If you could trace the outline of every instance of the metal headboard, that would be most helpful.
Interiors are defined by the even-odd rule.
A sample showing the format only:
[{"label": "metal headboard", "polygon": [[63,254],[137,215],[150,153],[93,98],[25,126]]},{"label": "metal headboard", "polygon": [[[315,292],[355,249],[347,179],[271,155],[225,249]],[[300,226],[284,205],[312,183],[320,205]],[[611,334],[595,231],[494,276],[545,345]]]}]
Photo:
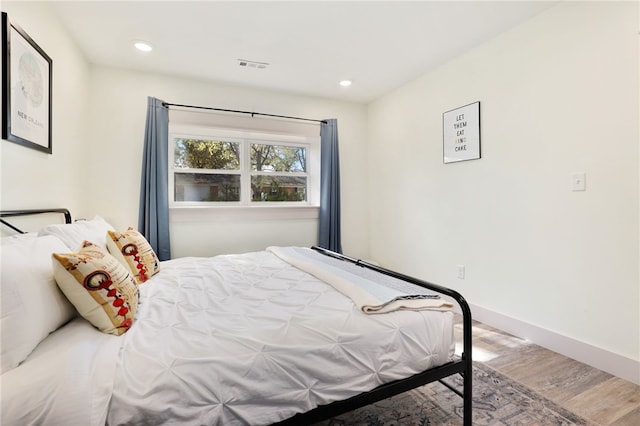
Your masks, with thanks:
[{"label": "metal headboard", "polygon": [[8,217],[29,216],[33,215],[53,213],[59,213],[64,215],[65,219],[65,223],[69,224],[72,223],[71,213],[68,209],[62,208],[56,208],[52,209],[36,209],[14,210],[10,210],[0,211],[0,222],[8,227],[21,234],[27,233],[26,232],[11,224],[4,220],[3,218]]}]

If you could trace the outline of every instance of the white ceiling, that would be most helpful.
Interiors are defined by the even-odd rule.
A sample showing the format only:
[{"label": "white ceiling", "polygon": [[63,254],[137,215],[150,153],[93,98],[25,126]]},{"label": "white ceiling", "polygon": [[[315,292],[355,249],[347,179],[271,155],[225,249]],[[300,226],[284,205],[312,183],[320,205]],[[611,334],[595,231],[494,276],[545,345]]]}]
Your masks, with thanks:
[{"label": "white ceiling", "polygon": [[[321,1],[70,1],[48,1],[52,8],[91,63],[170,74],[192,78],[358,102],[369,102],[554,5],[558,1]],[[131,46],[136,39],[148,41],[155,47],[152,53],[142,54]],[[270,63],[266,69],[239,67],[238,59]],[[338,81],[352,79],[354,84],[348,88],[339,87]]]}]

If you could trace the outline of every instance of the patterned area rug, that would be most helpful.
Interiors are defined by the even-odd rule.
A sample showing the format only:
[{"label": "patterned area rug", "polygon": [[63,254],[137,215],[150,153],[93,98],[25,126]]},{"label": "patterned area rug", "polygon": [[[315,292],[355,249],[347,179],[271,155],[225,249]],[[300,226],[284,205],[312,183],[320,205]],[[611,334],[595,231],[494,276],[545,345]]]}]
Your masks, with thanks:
[{"label": "patterned area rug", "polygon": [[[558,425],[588,425],[592,424],[483,364],[474,362],[474,378],[473,425],[512,425],[527,426]],[[369,426],[383,426],[462,425],[462,399],[442,384],[435,382],[317,424],[336,426],[348,425]],[[458,374],[454,377],[446,379],[448,383],[461,390],[462,386],[462,378]]]}]

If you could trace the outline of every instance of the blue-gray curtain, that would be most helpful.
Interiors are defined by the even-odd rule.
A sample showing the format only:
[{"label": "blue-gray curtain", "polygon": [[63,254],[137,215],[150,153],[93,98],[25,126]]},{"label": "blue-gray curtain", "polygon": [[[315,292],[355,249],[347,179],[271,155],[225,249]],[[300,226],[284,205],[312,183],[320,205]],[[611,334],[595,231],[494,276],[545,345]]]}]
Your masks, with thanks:
[{"label": "blue-gray curtain", "polygon": [[148,103],[143,156],[139,212],[138,229],[149,242],[160,260],[167,260],[171,258],[169,226],[168,187],[168,107],[163,105],[163,101],[152,97],[148,97]]},{"label": "blue-gray curtain", "polygon": [[342,254],[341,239],[340,220],[340,176],[337,119],[329,119],[322,122],[320,134],[321,138],[321,177],[320,200],[319,231],[319,246]]}]

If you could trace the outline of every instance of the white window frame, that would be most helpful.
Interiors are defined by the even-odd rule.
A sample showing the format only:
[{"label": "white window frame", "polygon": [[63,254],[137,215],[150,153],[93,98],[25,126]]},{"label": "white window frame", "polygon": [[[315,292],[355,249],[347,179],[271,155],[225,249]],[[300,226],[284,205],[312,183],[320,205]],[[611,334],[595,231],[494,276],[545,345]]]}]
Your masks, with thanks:
[{"label": "white window frame", "polygon": [[[274,216],[290,217],[290,213],[297,211],[304,217],[316,217],[319,205],[320,191],[320,136],[314,137],[259,132],[170,123],[168,143],[169,144],[168,161],[169,179],[168,183],[169,207],[172,211],[189,210],[227,211],[235,215],[239,211],[274,210]],[[251,176],[257,173],[251,170],[250,147],[252,143],[286,146],[302,146],[306,148],[307,171],[302,173],[293,172],[280,174],[276,172],[262,173],[270,175],[307,176],[307,200],[298,202],[277,201],[271,202],[260,202],[251,200]],[[188,169],[174,168],[174,138],[181,138],[211,140],[217,140],[240,143],[241,161],[240,171],[229,170],[204,171],[200,169]],[[195,173],[240,174],[241,178],[241,190],[240,201],[236,202],[197,202],[175,201],[175,180],[174,176],[175,172]]]}]

